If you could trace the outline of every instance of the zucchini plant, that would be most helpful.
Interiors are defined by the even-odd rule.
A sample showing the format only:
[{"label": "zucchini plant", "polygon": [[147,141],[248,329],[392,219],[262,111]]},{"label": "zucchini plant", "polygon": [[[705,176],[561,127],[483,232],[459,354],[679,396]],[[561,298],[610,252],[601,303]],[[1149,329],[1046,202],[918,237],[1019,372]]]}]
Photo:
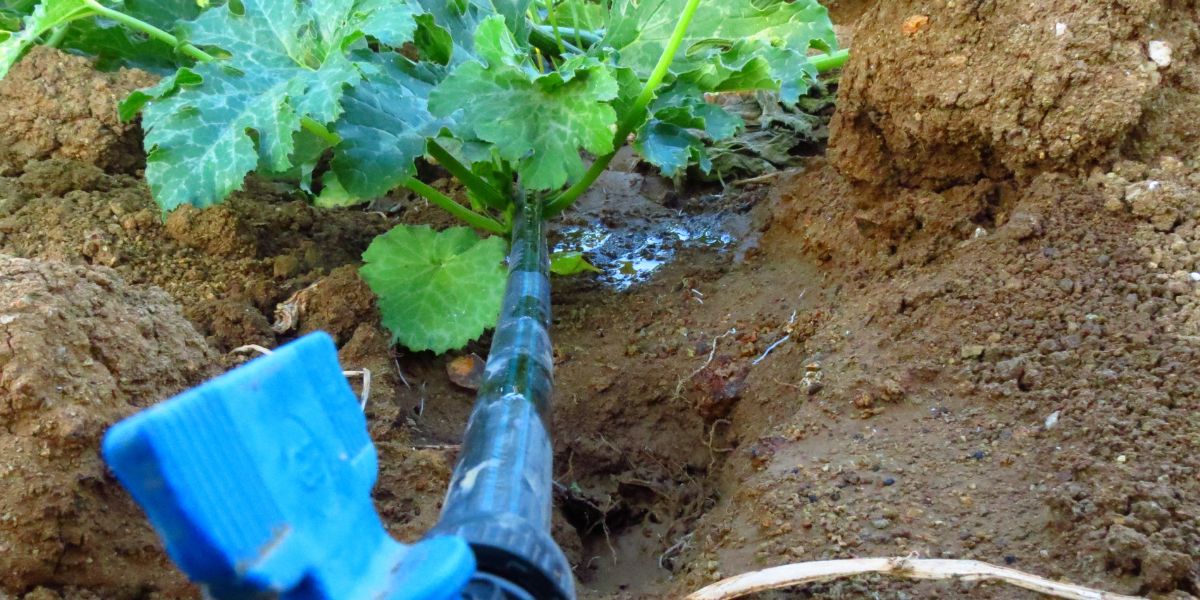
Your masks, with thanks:
[{"label": "zucchini plant", "polygon": [[[711,165],[704,144],[733,136],[743,123],[704,96],[713,92],[777,90],[784,102],[796,102],[820,72],[843,62],[826,10],[815,0],[235,0],[198,4],[193,0],[0,0],[0,67],[0,78],[30,44],[45,43],[96,56],[111,64],[130,64],[167,73],[156,86],[133,93],[118,108],[125,120],[141,114],[147,158],[146,179],[163,212],[187,203],[202,208],[223,201],[252,172],[293,177],[321,206],[349,206],[404,186],[468,225],[437,232],[425,226],[399,226],[377,238],[365,253],[361,275],[376,293],[384,322],[397,342],[411,349],[441,352],[462,346],[494,324],[505,285],[503,262],[518,202],[534,202],[546,219],[568,208],[603,172],[620,146],[630,143],[643,160],[674,176],[693,164],[706,171]],[[416,178],[415,162],[423,158],[446,168],[468,192],[461,203]]]}]

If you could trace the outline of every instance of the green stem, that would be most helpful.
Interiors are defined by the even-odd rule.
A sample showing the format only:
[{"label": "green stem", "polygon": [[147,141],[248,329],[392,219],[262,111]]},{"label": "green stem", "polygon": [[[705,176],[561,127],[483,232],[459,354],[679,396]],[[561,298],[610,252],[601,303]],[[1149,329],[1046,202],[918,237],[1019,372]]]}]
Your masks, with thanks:
[{"label": "green stem", "polygon": [[[588,30],[563,26],[559,26],[559,30],[562,36],[575,38],[579,48],[587,48],[600,42],[603,38],[603,33]],[[552,27],[547,25],[534,24],[533,27],[536,32],[549,38],[553,33]],[[572,49],[568,44],[567,50]]]},{"label": "green stem", "polygon": [[[530,38],[529,40],[532,45],[548,55],[561,55],[559,48],[558,42],[556,42],[551,30],[548,26],[532,24],[530,31]],[[584,50],[564,40],[561,40],[562,47],[566,52],[576,54],[583,54]]]},{"label": "green stem", "polygon": [[631,108],[621,121],[614,138],[614,151],[595,160],[581,179],[571,186],[547,205],[545,213],[547,217],[557,214],[568,207],[592,185],[609,165],[616,153],[624,144],[628,136],[643,120],[644,112],[654,97],[655,92],[664,79],[684,39],[686,32],[701,0],[688,0],[669,40],[655,67]]},{"label": "green stem", "polygon": [[812,56],[808,57],[809,62],[816,68],[818,72],[823,73],[842,67],[848,60],[850,53],[850,49],[842,49],[832,53]]},{"label": "green stem", "polygon": [[53,48],[56,48],[60,45],[66,34],[70,25],[68,22],[53,29],[50,36],[45,41],[43,45]]},{"label": "green stem", "polygon": [[301,126],[306,130],[320,138],[327,143],[330,147],[338,145],[342,139],[337,134],[332,132],[322,124],[309,117],[301,117]]},{"label": "green stem", "polygon": [[472,192],[480,200],[490,207],[502,211],[509,203],[503,195],[486,181],[477,175],[457,159],[434,139],[429,139],[427,146],[427,152]]},{"label": "green stem", "polygon": [[566,52],[557,22],[555,10],[555,4],[554,0],[546,0],[546,4],[548,13],[548,18],[553,31],[555,42],[559,50],[560,56]]},{"label": "green stem", "polygon": [[[585,47],[583,42],[582,35],[580,28],[576,27],[573,28],[576,45],[580,47]],[[572,19],[574,23],[578,24],[579,21],[576,3],[571,2],[570,6]]]},{"label": "green stem", "polygon": [[184,54],[200,62],[209,62],[216,58],[189,43],[181,43],[177,37],[153,25],[121,12],[104,6],[95,0],[83,0],[84,4],[97,14],[122,24],[130,28],[144,33],[153,38],[172,46]]},{"label": "green stem", "polygon": [[508,230],[500,223],[488,217],[474,212],[428,185],[411,177],[401,184],[420,195],[469,225],[476,228],[499,234],[507,234]]}]

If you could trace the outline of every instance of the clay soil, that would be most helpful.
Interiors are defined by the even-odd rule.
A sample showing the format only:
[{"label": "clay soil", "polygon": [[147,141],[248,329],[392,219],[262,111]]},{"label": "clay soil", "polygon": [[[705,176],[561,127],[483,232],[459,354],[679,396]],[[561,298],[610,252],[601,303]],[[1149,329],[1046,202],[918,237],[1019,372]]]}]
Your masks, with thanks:
[{"label": "clay soil", "polygon": [[[1200,595],[1200,158],[1194,148],[1200,137],[1200,16],[1193,1],[904,2],[832,2],[855,54],[841,78],[828,150],[775,177],[731,187],[676,190],[633,165],[613,174],[554,230],[557,244],[598,223],[644,247],[650,232],[704,222],[729,235],[719,243],[672,246],[666,264],[623,290],[604,277],[582,276],[555,281],[556,536],[573,563],[582,599],[676,598],[723,577],[779,564],[829,558],[912,555],[976,559],[1122,593],[1177,599]],[[172,569],[136,508],[98,461],[97,442],[107,424],[247,359],[238,345],[275,346],[317,328],[335,335],[344,367],[374,372],[368,420],[382,460],[375,503],[396,537],[413,541],[434,524],[474,393],[449,381],[446,364],[454,357],[487,353],[487,338],[447,357],[392,349],[356,263],[373,236],[400,222],[450,223],[433,208],[399,195],[357,210],[317,211],[283,185],[253,179],[230,202],[206,211],[183,209],[161,220],[141,177],[136,128],[120,124],[94,102],[145,83],[139,73],[96,74],[84,59],[38,50],[0,85],[0,372],[0,598],[198,598],[198,592]],[[994,585],[859,578],[757,595],[761,598],[1032,598],[1032,594]]]}]

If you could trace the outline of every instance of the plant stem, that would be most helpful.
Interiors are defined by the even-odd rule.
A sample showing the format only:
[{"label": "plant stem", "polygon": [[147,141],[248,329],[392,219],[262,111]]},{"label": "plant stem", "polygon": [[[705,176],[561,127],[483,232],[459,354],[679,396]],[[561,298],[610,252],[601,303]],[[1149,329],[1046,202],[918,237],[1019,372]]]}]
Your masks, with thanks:
[{"label": "plant stem", "polygon": [[808,57],[809,62],[816,68],[818,72],[823,73],[842,67],[848,59],[850,54],[850,49],[842,49],[832,53],[812,56]]},{"label": "plant stem", "polygon": [[[600,42],[603,38],[602,32],[591,31],[573,27],[559,26],[558,28],[562,36],[569,37],[575,37],[578,47],[573,50],[581,52],[580,48],[587,48]],[[536,32],[549,38],[553,33],[553,27],[546,25],[534,24],[533,27]],[[568,42],[563,41],[569,51],[572,49]]]},{"label": "plant stem", "polygon": [[69,23],[65,23],[53,29],[50,35],[43,44],[48,47],[57,48],[61,43],[66,34],[70,25]]},{"label": "plant stem", "polygon": [[177,37],[153,25],[121,12],[107,7],[94,0],[83,0],[84,4],[97,14],[122,24],[130,28],[144,33],[175,48],[184,54],[200,62],[210,62],[216,58],[189,43],[181,43]]},{"label": "plant stem", "polygon": [[565,54],[565,49],[558,25],[555,10],[555,0],[546,0],[546,4],[548,13],[548,18],[553,31],[554,38],[560,54]]},{"label": "plant stem", "polygon": [[306,130],[320,138],[330,146],[335,146],[340,143],[341,139],[337,134],[332,132],[322,124],[309,117],[301,117],[301,126]]},{"label": "plant stem", "polygon": [[607,167],[628,136],[642,122],[643,114],[666,75],[684,39],[686,32],[701,0],[688,0],[672,34],[660,58],[630,110],[622,119],[614,137],[613,151],[595,160],[581,179],[571,186],[547,205],[545,213],[547,217],[555,215],[568,207],[591,186]]},{"label": "plant stem", "polygon": [[474,212],[428,185],[411,177],[401,184],[420,195],[469,225],[476,228],[499,234],[505,234],[509,231],[500,223],[488,217]]},{"label": "plant stem", "polygon": [[[561,54],[558,44],[553,37],[552,30],[547,26],[531,23],[529,42],[536,48],[547,54]],[[575,54],[583,54],[584,50],[562,39],[562,47],[567,52]],[[563,31],[569,31],[569,28],[562,28]]]},{"label": "plant stem", "polygon": [[457,159],[434,139],[429,139],[427,146],[427,152],[471,191],[480,200],[489,207],[503,211],[509,202],[502,194],[486,181],[477,175]]}]

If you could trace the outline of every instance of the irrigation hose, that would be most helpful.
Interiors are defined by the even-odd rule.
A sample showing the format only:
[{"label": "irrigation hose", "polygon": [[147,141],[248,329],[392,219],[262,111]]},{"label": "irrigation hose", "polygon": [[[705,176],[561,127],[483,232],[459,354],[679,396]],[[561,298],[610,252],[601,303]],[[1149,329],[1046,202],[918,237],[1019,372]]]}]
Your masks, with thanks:
[{"label": "irrigation hose", "polygon": [[473,584],[487,589],[519,587],[536,600],[574,599],[573,575],[568,561],[550,535],[553,483],[550,425],[553,358],[549,334],[550,314],[549,260],[541,203],[517,197],[507,287],[476,403],[469,419],[459,462],[454,469],[441,518],[431,534],[461,535],[474,548],[481,578]]}]

